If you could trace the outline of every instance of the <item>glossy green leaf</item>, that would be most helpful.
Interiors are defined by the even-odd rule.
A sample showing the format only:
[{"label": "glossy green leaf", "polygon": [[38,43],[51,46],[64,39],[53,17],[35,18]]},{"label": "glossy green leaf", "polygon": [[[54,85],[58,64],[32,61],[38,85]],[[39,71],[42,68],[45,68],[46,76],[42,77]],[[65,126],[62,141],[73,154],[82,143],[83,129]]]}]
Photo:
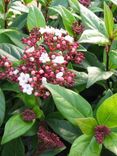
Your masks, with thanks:
[{"label": "glossy green leaf", "polygon": [[106,28],[110,38],[113,38],[113,34],[114,24],[114,19],[113,21],[114,18],[112,12],[109,7],[105,2],[104,5],[104,17]]},{"label": "glossy green leaf", "polygon": [[34,0],[23,0],[25,3],[26,4],[30,3]]},{"label": "glossy green leaf", "polygon": [[43,118],[44,117],[44,113],[43,112],[40,108],[39,103],[39,99],[34,96],[34,95],[20,94],[18,97],[22,99],[26,106],[33,109],[33,110],[36,114],[37,118]]},{"label": "glossy green leaf", "polygon": [[92,12],[92,11],[85,7],[81,4],[77,2],[79,6],[80,12],[82,19],[82,21],[86,28],[95,30],[102,34],[106,37],[107,37],[107,33],[104,22]]},{"label": "glossy green leaf", "polygon": [[96,67],[89,67],[87,68],[88,72],[88,76],[87,89],[89,87],[98,81],[102,80],[106,80],[112,76],[113,74],[113,72],[109,71],[108,72],[104,71],[103,72],[100,68]]},{"label": "glossy green leaf", "polygon": [[22,14],[15,18],[13,22],[10,26],[10,28],[14,28],[17,27],[18,29],[22,29],[26,24],[28,14],[27,13],[23,13],[25,14]]},{"label": "glossy green leaf", "polygon": [[82,118],[78,119],[77,124],[78,122],[78,125],[83,133],[89,135],[93,135],[94,133],[94,128],[96,127],[97,123],[95,119],[96,118],[90,117],[86,118]]},{"label": "glossy green leaf", "polygon": [[72,25],[76,20],[72,12],[65,8],[66,7],[61,6],[57,6],[55,7],[51,8],[53,7],[50,8],[55,11],[60,14],[60,15],[62,18],[65,28],[71,36],[72,35],[73,35]]},{"label": "glossy green leaf", "polygon": [[117,69],[117,50],[112,50],[111,52],[110,50],[109,57],[109,68],[112,69]]},{"label": "glossy green leaf", "polygon": [[79,40],[79,43],[88,43],[101,45],[105,45],[109,43],[109,41],[107,37],[106,37],[101,33],[97,30],[95,29],[92,30],[90,29],[86,30],[82,33],[82,34]]},{"label": "glossy green leaf", "polygon": [[1,49],[5,51],[9,54],[17,59],[20,59],[23,53],[23,50],[20,48],[16,46],[11,44],[1,43],[0,46]]},{"label": "glossy green leaf", "polygon": [[83,135],[81,136],[75,140],[71,148],[70,152],[68,156],[100,156],[101,151],[102,147],[102,145],[99,145],[96,141],[94,137],[92,138],[91,136],[87,135]]},{"label": "glossy green leaf", "polygon": [[109,136],[107,136],[104,140],[104,145],[105,147],[116,155],[117,155],[117,133],[111,132]]},{"label": "glossy green leaf", "polygon": [[112,2],[116,5],[117,5],[117,0],[109,0]]},{"label": "glossy green leaf", "polygon": [[46,23],[44,17],[42,13],[39,9],[35,7],[31,7],[29,10],[28,16],[27,19],[27,24],[29,31],[33,29],[35,27],[45,27],[46,25]]},{"label": "glossy green leaf", "polygon": [[16,139],[4,145],[3,148],[1,156],[8,156],[6,155],[13,156],[25,156],[25,151],[23,143],[21,139],[19,138],[17,139]]},{"label": "glossy green leaf", "polygon": [[48,150],[44,151],[41,155],[40,153],[39,156],[55,156],[61,152],[66,148],[64,147],[62,148],[56,148],[52,150]]},{"label": "glossy green leaf", "polygon": [[78,94],[68,89],[65,89],[65,88],[58,85],[46,84],[46,88],[50,91],[52,95],[57,108],[63,116],[67,119],[72,123],[76,125],[77,125],[77,122],[78,118],[89,117],[93,116],[92,115],[92,109],[89,103],[83,98]]},{"label": "glossy green leaf", "polygon": [[115,108],[117,107],[117,94],[115,94],[113,95],[104,101],[97,110],[96,116],[97,116],[98,123],[101,125],[105,125],[111,128],[117,127],[117,112]]},{"label": "glossy green leaf", "polygon": [[47,122],[52,129],[60,136],[65,140],[69,142],[69,143],[73,143],[73,142],[81,133],[79,129],[77,129],[79,128],[72,125],[72,124],[65,120],[51,119],[52,118],[48,119],[47,118]]},{"label": "glossy green leaf", "polygon": [[0,90],[0,127],[2,124],[4,119],[5,113],[5,98],[3,93],[1,89]]},{"label": "glossy green leaf", "polygon": [[14,139],[19,137],[20,136],[21,136],[27,132],[33,125],[35,122],[36,121],[28,122],[23,121],[23,120],[20,115],[15,115],[11,117],[7,122],[5,126],[5,130],[2,138],[1,144],[4,144]]}]

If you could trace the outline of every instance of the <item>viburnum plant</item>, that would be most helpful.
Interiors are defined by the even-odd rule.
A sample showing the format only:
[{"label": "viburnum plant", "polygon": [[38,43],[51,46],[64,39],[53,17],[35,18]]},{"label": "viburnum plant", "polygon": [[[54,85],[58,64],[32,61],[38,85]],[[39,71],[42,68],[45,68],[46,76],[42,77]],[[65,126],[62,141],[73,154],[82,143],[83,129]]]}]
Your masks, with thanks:
[{"label": "viburnum plant", "polygon": [[117,9],[117,0],[59,0],[39,0],[35,1],[31,0],[1,0],[0,3],[0,143],[1,141],[0,152],[0,156],[63,156],[108,156],[112,156],[117,155],[117,113],[116,109],[117,101],[117,43],[117,19],[116,15]]}]

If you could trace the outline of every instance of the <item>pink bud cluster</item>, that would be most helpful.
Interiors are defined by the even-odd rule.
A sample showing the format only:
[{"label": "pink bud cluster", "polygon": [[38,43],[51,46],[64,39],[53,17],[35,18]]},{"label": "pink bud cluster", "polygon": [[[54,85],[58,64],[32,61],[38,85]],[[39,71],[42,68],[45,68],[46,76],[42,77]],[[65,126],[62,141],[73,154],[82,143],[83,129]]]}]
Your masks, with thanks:
[{"label": "pink bud cluster", "polygon": [[95,130],[95,137],[98,143],[101,144],[103,143],[105,137],[109,135],[111,131],[110,130],[108,127],[101,125],[100,125],[96,127]]},{"label": "pink bud cluster", "polygon": [[0,79],[5,79],[7,76],[9,72],[10,74],[10,72],[12,69],[12,64],[8,59],[8,58],[4,56],[0,56]]},{"label": "pink bud cluster", "polygon": [[65,146],[60,139],[55,133],[51,132],[49,132],[44,124],[41,124],[39,128],[38,135],[39,143],[39,147],[38,152],[39,150],[39,154],[47,150],[59,148],[61,148]]},{"label": "pink bud cluster", "polygon": [[90,5],[91,1],[92,0],[79,0],[80,3],[87,7]]},{"label": "pink bud cluster", "polygon": [[50,52],[56,52],[61,51],[61,52],[67,61],[72,61],[76,63],[76,64],[80,64],[84,59],[85,58],[83,53],[77,51],[79,47],[79,45],[77,41],[76,43],[72,37],[68,35],[66,31],[62,29],[61,30],[50,27],[45,27],[47,28],[39,28],[41,29],[36,28],[32,30],[29,37],[22,40],[23,42],[24,43],[31,47],[32,46],[36,46],[39,41],[42,40],[43,40],[41,44],[44,44]]},{"label": "pink bud cluster", "polygon": [[[49,91],[43,86],[48,82],[48,83],[57,84],[67,87],[68,88],[73,86],[75,82],[75,74],[67,68],[69,61],[73,61],[76,63],[80,63],[83,59],[84,61],[84,56],[82,53],[78,52],[77,51],[79,45],[76,41],[75,43],[73,38],[67,34],[65,30],[61,30],[47,27],[46,28],[42,28],[38,29],[36,28],[32,30],[29,37],[24,39],[23,40],[24,43],[28,45],[25,50],[23,55],[19,61],[22,63],[17,67],[13,67],[13,65],[7,58],[3,57],[0,60],[0,67],[4,70],[0,72],[0,79],[6,78],[14,82],[18,83],[22,92],[30,95],[33,94],[40,97],[46,98],[50,95]],[[39,41],[40,43],[42,39],[42,43],[40,45]]]},{"label": "pink bud cluster", "polygon": [[83,25],[78,22],[74,22],[72,26],[73,32],[79,35],[83,33],[84,29]]},{"label": "pink bud cluster", "polygon": [[22,116],[23,120],[29,122],[35,119],[36,119],[36,115],[33,110],[29,109],[25,109],[22,113]]}]

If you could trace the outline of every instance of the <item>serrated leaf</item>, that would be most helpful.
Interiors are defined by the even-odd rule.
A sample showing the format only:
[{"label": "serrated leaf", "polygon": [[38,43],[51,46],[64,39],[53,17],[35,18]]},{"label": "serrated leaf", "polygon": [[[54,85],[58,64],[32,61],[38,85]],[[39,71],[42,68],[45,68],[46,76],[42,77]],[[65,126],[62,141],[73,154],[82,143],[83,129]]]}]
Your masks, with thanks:
[{"label": "serrated leaf", "polygon": [[113,95],[104,101],[97,110],[96,115],[98,122],[100,125],[105,125],[111,128],[113,128],[117,127],[117,112],[115,108],[117,107],[117,94],[115,94]]}]

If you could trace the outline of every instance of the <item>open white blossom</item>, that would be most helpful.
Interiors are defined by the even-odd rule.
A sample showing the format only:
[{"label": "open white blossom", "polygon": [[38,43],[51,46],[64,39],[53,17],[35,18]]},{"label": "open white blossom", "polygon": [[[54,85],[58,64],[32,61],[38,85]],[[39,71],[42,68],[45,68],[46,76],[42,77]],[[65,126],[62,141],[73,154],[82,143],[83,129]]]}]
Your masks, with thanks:
[{"label": "open white blossom", "polygon": [[29,84],[25,84],[21,87],[23,88],[23,93],[25,93],[29,95],[31,95],[33,90],[32,86]]},{"label": "open white blossom", "polygon": [[54,63],[61,64],[65,62],[64,57],[62,56],[56,56],[55,59],[52,60]]},{"label": "open white blossom", "polygon": [[74,42],[74,38],[68,35],[67,36],[66,35],[64,39],[69,42],[72,43]]},{"label": "open white blossom", "polygon": [[42,53],[39,59],[42,63],[45,63],[50,61],[50,59],[47,53],[45,52],[43,53]]},{"label": "open white blossom", "polygon": [[20,73],[20,76],[18,77],[19,85],[22,86],[28,82],[30,77],[30,75],[26,73],[22,73],[24,72]]},{"label": "open white blossom", "polygon": [[63,77],[63,72],[60,72],[56,74],[56,78],[60,78]]},{"label": "open white blossom", "polygon": [[57,36],[61,37],[63,33],[64,34],[68,34],[67,33],[64,29],[58,29],[51,27],[47,26],[44,28],[40,28],[40,30],[39,30],[41,34],[45,33],[49,33],[54,34]]},{"label": "open white blossom", "polygon": [[46,84],[47,82],[47,81],[46,77],[42,77],[42,84]]},{"label": "open white blossom", "polygon": [[29,53],[27,52],[33,52],[35,49],[33,45],[32,47],[26,50],[25,52]]}]

